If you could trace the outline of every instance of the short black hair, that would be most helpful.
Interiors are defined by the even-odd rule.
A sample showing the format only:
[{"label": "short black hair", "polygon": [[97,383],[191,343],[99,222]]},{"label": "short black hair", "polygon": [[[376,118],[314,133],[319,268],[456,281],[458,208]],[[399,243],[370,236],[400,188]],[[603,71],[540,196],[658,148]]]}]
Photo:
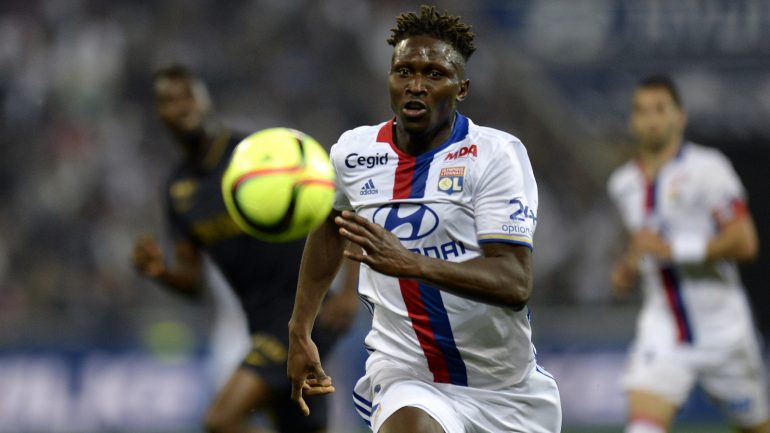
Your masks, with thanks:
[{"label": "short black hair", "polygon": [[160,67],[153,75],[153,80],[156,81],[162,79],[183,79],[196,80],[197,78],[193,72],[187,67],[181,64],[175,63]]},{"label": "short black hair", "polygon": [[665,90],[669,93],[677,107],[681,108],[682,106],[680,95],[677,86],[671,77],[665,74],[654,74],[643,77],[638,83],[636,89],[647,88],[661,88]]},{"label": "short black hair", "polygon": [[476,49],[473,43],[474,35],[470,26],[462,22],[460,16],[452,16],[445,12],[441,14],[436,10],[435,6],[421,5],[419,17],[415,12],[403,13],[396,17],[397,26],[391,30],[391,36],[387,41],[390,45],[395,47],[399,42],[412,36],[425,35],[448,43],[467,61]]}]

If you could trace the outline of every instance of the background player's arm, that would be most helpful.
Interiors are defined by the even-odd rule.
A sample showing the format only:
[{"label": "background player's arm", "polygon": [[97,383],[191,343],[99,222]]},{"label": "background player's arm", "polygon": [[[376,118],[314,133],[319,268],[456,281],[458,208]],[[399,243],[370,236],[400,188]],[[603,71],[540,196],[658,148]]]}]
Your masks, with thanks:
[{"label": "background player's arm", "polygon": [[708,242],[706,250],[706,260],[731,259],[742,261],[746,261],[755,259],[759,251],[759,240],[753,218],[747,214],[736,218],[729,222],[721,226],[718,234]]},{"label": "background player's arm", "polygon": [[202,260],[200,253],[193,243],[188,240],[180,240],[175,245],[175,259],[173,267],[166,266],[164,254],[157,241],[152,236],[143,236],[135,242],[133,258],[135,267],[144,275],[157,281],[178,293],[190,297],[198,297],[202,292],[203,281]]},{"label": "background player's arm", "polygon": [[[746,214],[737,217],[726,223],[721,225],[717,234],[706,241],[701,260],[696,260],[693,262],[704,261],[710,261],[724,259],[744,261],[754,259],[758,253],[758,238],[754,222],[750,215]],[[670,260],[687,262],[690,260],[677,260],[675,251],[676,246],[656,233],[649,230],[641,230],[634,235],[631,249],[643,254],[649,254],[659,260]]]},{"label": "background player's arm", "polygon": [[334,391],[331,380],[323,370],[317,348],[311,339],[311,332],[323,300],[341,264],[345,247],[347,242],[339,235],[334,219],[338,212],[334,210],[322,225],[308,236],[302,258],[293,313],[289,323],[289,343],[287,373],[292,382],[292,399],[297,402],[305,415],[309,415],[309,409],[302,395],[326,394]]},{"label": "background player's arm", "polygon": [[611,271],[611,281],[614,292],[618,297],[626,296],[637,284],[639,276],[639,263],[640,257],[638,252],[628,249],[614,264]]},{"label": "background player's arm", "polygon": [[532,288],[531,265],[531,252],[528,247],[503,243],[486,243],[482,245],[484,256],[460,263],[446,261],[414,253],[406,249],[394,234],[360,216],[345,210],[336,220],[340,228],[340,234],[361,247],[365,253],[346,251],[345,255],[353,260],[365,263],[373,269],[381,273],[400,278],[410,278],[423,280],[441,289],[460,296],[495,305],[521,309],[527,304]]}]

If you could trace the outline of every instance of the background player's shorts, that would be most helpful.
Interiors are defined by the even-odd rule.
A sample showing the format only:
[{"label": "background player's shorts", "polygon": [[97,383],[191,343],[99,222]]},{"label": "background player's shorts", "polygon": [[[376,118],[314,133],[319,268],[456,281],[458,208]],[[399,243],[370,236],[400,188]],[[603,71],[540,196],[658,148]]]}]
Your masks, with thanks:
[{"label": "background player's shorts", "polygon": [[409,406],[418,408],[426,412],[442,426],[446,433],[480,433],[514,431],[533,433],[558,433],[561,429],[561,412],[560,399],[555,380],[540,367],[533,369],[528,378],[521,383],[506,389],[493,391],[454,385],[428,382],[419,379],[407,369],[387,360],[381,359],[367,365],[367,374],[359,380],[355,387],[353,397],[355,408],[373,432],[377,432],[388,417],[399,409]]},{"label": "background player's shorts", "polygon": [[707,394],[718,402],[732,423],[740,427],[752,427],[762,423],[770,418],[770,403],[767,392],[763,366],[757,340],[748,336],[731,347],[723,348],[700,348],[687,345],[679,345],[672,347],[659,347],[652,343],[637,343],[632,350],[621,383],[625,390],[636,390],[649,392],[660,396],[679,406],[685,402],[696,382],[700,384]]},{"label": "background player's shorts", "polygon": [[[285,322],[269,327],[275,329],[263,329],[251,335],[251,350],[241,364],[241,367],[252,371],[267,383],[275,397],[271,406],[273,419],[279,431],[284,432],[312,432],[327,428],[328,422],[328,408],[331,396],[316,396],[305,399],[311,411],[309,416],[303,416],[295,401],[291,401],[291,382],[287,375],[288,333]],[[324,330],[320,325],[314,327],[312,338],[317,346],[322,360],[331,350],[339,335],[336,331]]]}]

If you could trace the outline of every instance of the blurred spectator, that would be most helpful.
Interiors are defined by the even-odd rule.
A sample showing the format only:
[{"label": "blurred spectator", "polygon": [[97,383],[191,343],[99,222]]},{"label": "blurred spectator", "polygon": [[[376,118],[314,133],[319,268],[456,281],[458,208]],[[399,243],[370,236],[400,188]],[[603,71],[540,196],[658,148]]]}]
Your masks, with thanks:
[{"label": "blurred spectator", "polygon": [[[158,197],[146,193],[157,189],[172,147],[157,141],[163,136],[148,107],[150,74],[157,66],[173,61],[186,63],[209,79],[215,101],[223,101],[222,120],[245,131],[284,125],[308,132],[328,147],[349,126],[374,122],[388,113],[386,88],[381,87],[389,19],[406,4],[402,1],[236,0],[223,5],[213,0],[139,2],[126,0],[96,1],[6,0],[0,10],[0,265],[0,345],[46,343],[87,345],[123,337],[125,345],[140,341],[144,319],[158,308],[167,308],[203,336],[205,311],[182,307],[137,279],[124,260],[134,234],[161,222]],[[735,9],[727,1],[725,13],[737,26],[690,5],[669,2],[657,9],[645,3],[599,0],[587,2],[447,2],[443,6],[464,15],[484,43],[468,73],[476,95],[459,109],[493,127],[512,131],[526,142],[542,193],[533,303],[608,304],[605,248],[613,242],[603,185],[609,170],[628,154],[624,115],[629,80],[654,66],[690,76],[683,94],[693,108],[692,123],[726,147],[737,136],[748,149],[769,136],[770,85],[758,55],[764,51],[770,13],[766,8]],[[658,28],[654,24],[672,16],[693,32],[670,33],[678,26]]]}]

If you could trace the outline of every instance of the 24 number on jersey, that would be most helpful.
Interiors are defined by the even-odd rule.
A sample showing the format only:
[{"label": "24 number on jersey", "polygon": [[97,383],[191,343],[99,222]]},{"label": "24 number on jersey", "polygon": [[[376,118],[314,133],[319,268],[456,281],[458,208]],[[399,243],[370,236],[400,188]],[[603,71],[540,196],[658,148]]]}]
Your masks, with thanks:
[{"label": "24 number on jersey", "polygon": [[529,208],[529,206],[523,204],[519,198],[513,198],[509,203],[514,205],[518,209],[509,216],[511,220],[523,222],[527,219],[531,219],[533,223],[537,222],[536,216],[533,210]]}]

